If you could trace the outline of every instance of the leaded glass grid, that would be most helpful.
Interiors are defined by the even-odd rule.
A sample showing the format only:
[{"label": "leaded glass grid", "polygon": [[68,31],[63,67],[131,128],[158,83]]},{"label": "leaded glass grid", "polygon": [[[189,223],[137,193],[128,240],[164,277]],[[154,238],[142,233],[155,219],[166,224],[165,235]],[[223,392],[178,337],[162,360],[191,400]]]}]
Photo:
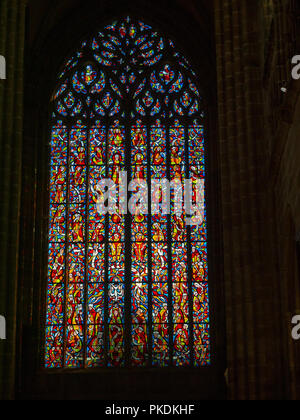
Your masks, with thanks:
[{"label": "leaded glass grid", "polygon": [[[186,179],[205,179],[205,161],[204,116],[202,98],[198,90],[198,80],[186,59],[176,49],[173,42],[162,37],[149,26],[127,17],[110,25],[82,44],[78,51],[68,60],[58,78],[58,84],[51,101],[52,110],[50,150],[50,180],[49,247],[45,348],[45,367],[54,369],[71,368],[120,367],[162,367],[209,366],[211,362],[207,246],[206,210],[201,225],[189,226],[186,222],[187,214],[178,215],[175,208],[176,189]],[[106,178],[113,180],[120,192],[120,171],[127,171],[128,182],[132,179],[145,180],[149,186],[159,179],[175,180],[171,196],[171,214],[162,214],[164,186],[153,191],[148,190],[148,214],[122,214],[118,211],[104,215],[99,214],[96,204],[100,195],[99,182]],[[159,214],[154,214],[153,203],[159,201]]]}]

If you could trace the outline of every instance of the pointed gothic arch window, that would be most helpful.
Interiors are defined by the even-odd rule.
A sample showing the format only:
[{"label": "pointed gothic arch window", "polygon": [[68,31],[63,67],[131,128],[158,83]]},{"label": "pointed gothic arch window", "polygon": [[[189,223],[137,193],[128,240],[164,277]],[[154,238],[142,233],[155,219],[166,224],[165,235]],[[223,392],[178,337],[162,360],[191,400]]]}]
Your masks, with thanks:
[{"label": "pointed gothic arch window", "polygon": [[[177,51],[172,41],[167,40],[144,23],[127,18],[107,26],[100,33],[83,43],[75,55],[68,60],[59,76],[58,86],[52,98],[52,112],[50,150],[50,184],[49,251],[45,345],[45,367],[54,369],[71,368],[120,367],[210,366],[210,339],[206,213],[197,212],[199,224],[187,224],[188,215],[179,211],[175,204],[175,197],[179,196],[185,179],[192,179],[194,185],[205,178],[204,151],[204,116],[202,99],[197,87],[197,78],[186,59]],[[105,215],[100,213],[98,205],[101,193],[100,181],[107,178],[115,182],[118,194],[124,186],[120,172],[127,173],[128,181],[135,179],[153,186],[156,180],[166,179],[172,181],[170,213],[164,206],[168,185],[164,183],[146,192],[148,200],[147,214],[123,214],[113,201],[116,210]]]}]

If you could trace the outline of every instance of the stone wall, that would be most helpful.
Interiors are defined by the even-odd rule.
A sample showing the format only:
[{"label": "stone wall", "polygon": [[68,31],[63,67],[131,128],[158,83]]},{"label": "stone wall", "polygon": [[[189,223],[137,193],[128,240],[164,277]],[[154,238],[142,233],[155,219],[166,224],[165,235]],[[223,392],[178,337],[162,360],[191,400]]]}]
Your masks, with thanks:
[{"label": "stone wall", "polygon": [[0,80],[0,195],[1,199],[0,214],[0,314],[6,317],[7,325],[7,340],[0,342],[0,397],[13,398],[15,390],[16,331],[17,325],[18,260],[19,256],[19,227],[21,180],[21,168],[23,127],[23,91],[25,20],[25,2],[21,0],[0,0],[0,54],[6,58],[6,80]]},{"label": "stone wall", "polygon": [[264,37],[263,14],[263,3],[259,0],[215,0],[219,119],[220,140],[222,197],[224,236],[225,306],[227,326],[227,354],[229,389],[229,399],[275,399],[283,395],[283,391],[280,340],[277,331],[280,314],[279,278],[276,268],[277,249],[275,229],[274,198],[270,184],[267,163],[267,141],[265,133],[263,90]]},{"label": "stone wall", "polygon": [[273,33],[269,40],[264,69],[264,104],[266,121],[265,125],[268,136],[268,159],[267,163],[269,174],[270,186],[274,194],[275,205],[274,212],[276,219],[276,239],[277,252],[276,269],[279,275],[280,317],[280,323],[277,328],[281,346],[281,361],[284,371],[282,377],[286,397],[290,398],[299,399],[300,391],[299,373],[300,369],[300,344],[291,339],[291,320],[293,316],[300,313],[300,287],[299,264],[296,246],[297,233],[300,229],[300,149],[299,145],[300,127],[299,123],[300,119],[300,81],[294,81],[291,77],[292,66],[291,61],[293,56],[300,53],[300,40],[299,12],[300,2],[296,0],[274,0]]}]

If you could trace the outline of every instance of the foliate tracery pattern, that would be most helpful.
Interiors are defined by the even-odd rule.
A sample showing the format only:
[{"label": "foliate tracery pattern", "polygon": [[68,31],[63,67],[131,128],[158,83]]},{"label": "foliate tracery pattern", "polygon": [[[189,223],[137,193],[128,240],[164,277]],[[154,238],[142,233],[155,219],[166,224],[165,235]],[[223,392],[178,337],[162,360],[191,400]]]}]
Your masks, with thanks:
[{"label": "foliate tracery pattern", "polygon": [[159,195],[158,203],[162,203],[163,190],[150,191],[148,214],[124,215],[116,211],[106,215],[98,214],[96,205],[100,194],[99,181],[109,178],[120,191],[120,171],[127,171],[130,179],[144,180],[149,186],[156,180],[166,179],[175,181],[205,179],[203,105],[196,83],[196,77],[185,58],[175,50],[174,44],[160,36],[149,26],[127,18],[108,26],[94,37],[82,44],[80,49],[66,64],[59,77],[59,84],[52,98],[53,112],[52,116],[48,285],[47,300],[45,363],[47,368],[78,368],[135,366],[206,366],[210,364],[210,340],[206,214],[201,224],[188,226],[184,208],[180,216],[175,210],[175,190],[171,194],[171,215],[154,211],[155,194]]}]

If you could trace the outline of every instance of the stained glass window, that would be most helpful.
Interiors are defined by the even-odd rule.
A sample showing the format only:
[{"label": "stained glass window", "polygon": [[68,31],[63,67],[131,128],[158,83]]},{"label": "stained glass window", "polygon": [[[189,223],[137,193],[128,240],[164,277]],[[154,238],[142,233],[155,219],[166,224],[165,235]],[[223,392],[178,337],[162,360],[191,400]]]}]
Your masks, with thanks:
[{"label": "stained glass window", "polygon": [[[161,36],[146,24],[127,18],[110,25],[82,44],[76,53],[67,61],[58,77],[58,85],[52,97],[52,130],[50,144],[50,177],[49,248],[45,348],[45,367],[51,369],[109,367],[168,367],[209,366],[211,362],[206,218],[204,184],[205,176],[204,123],[203,102],[197,86],[199,81],[186,59],[176,49],[173,43]],[[106,191],[101,188],[103,180],[110,181],[113,193],[108,200],[110,211],[100,213],[98,204]],[[143,211],[128,211],[137,192],[139,196],[135,209],[143,207]],[[187,180],[190,186],[190,201],[186,200]],[[127,200],[120,203],[121,189]],[[199,203],[197,186],[200,179],[201,183]],[[130,189],[132,179],[139,183]]]}]

